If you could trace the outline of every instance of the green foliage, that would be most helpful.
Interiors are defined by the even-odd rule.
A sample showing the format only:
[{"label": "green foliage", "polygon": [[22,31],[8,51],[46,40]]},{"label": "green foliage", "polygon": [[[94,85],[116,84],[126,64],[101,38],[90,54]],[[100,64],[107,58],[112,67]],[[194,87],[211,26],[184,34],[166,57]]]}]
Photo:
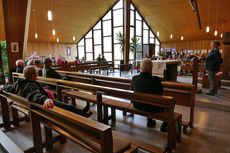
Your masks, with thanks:
[{"label": "green foliage", "polygon": [[135,54],[137,50],[137,47],[141,44],[139,42],[140,38],[137,39],[136,35],[135,37],[134,35],[131,39],[130,50],[133,54]]},{"label": "green foliage", "polygon": [[[6,79],[9,75],[8,63],[7,50],[6,41],[0,41],[0,45],[1,49],[2,58],[3,68],[4,76]],[[2,71],[1,74],[0,75],[2,75]]]},{"label": "green foliage", "polygon": [[116,39],[120,45],[121,52],[123,55],[124,51],[124,42],[125,44],[124,40],[124,36],[119,30],[119,33],[116,33]]},{"label": "green foliage", "polygon": [[165,56],[165,53],[158,52],[158,56],[163,56],[161,57]]}]

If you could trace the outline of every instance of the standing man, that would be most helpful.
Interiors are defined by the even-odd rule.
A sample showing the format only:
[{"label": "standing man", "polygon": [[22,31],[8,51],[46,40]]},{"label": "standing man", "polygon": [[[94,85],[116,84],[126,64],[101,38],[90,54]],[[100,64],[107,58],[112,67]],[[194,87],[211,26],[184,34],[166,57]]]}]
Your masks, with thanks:
[{"label": "standing man", "polygon": [[217,95],[217,88],[215,82],[215,73],[219,71],[221,63],[223,62],[221,56],[221,55],[219,51],[220,42],[218,41],[212,41],[210,47],[211,47],[211,51],[207,57],[206,56],[205,66],[206,72],[207,70],[208,77],[210,84],[210,91],[206,94],[209,95],[213,95],[213,97],[216,93]]}]

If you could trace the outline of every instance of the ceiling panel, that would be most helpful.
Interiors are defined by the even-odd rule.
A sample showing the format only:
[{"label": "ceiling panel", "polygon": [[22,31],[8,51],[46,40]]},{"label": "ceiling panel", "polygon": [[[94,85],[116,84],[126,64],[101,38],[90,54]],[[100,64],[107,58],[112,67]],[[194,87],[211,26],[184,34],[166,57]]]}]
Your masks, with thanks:
[{"label": "ceiling panel", "polygon": [[[176,41],[180,40],[181,35],[183,34],[185,40],[213,39],[217,37],[214,36],[214,30],[217,26],[218,31],[229,32],[230,30],[230,0],[202,0],[197,0],[200,13],[201,22],[203,27],[202,31],[198,28],[198,24],[196,14],[193,12],[189,2],[189,0],[133,0],[134,5],[135,5],[144,18],[148,23],[154,32],[160,31],[159,39],[163,42]],[[206,33],[205,29],[208,23],[210,26],[210,33]],[[171,32],[174,37],[171,41],[170,36]],[[209,7],[210,11],[207,11]],[[209,5],[209,1],[210,1],[210,8]],[[208,19],[208,14],[209,16],[209,22]]]},{"label": "ceiling panel", "polygon": [[[175,41],[179,41],[182,34],[183,34],[185,40],[193,40],[210,39],[217,38],[213,35],[214,31],[217,22],[218,31],[230,32],[230,0],[198,0],[198,4],[200,13],[201,21],[203,29],[199,31],[196,15],[192,10],[188,0],[132,0],[134,4],[155,33],[159,30],[160,34],[159,38],[162,42]],[[53,11],[54,25],[57,35],[52,37],[52,22],[48,21],[47,16],[47,12],[50,8],[50,0],[32,0],[32,6],[29,30],[29,41],[50,42],[55,42],[57,37],[59,38],[61,43],[76,43],[105,13],[117,0],[53,0]],[[5,40],[4,26],[2,8],[2,1],[0,4],[0,40]],[[36,9],[36,20],[38,36],[38,40],[34,38],[35,29],[34,26],[34,18],[33,9]],[[206,33],[205,29],[208,23],[211,29],[210,33]],[[172,32],[173,38],[171,41],[169,37]],[[73,36],[76,36],[76,40],[73,42]],[[208,5],[209,1],[211,2],[210,7]],[[208,9],[210,8],[210,14],[208,10]],[[209,14],[209,22],[208,19],[208,15]]]}]

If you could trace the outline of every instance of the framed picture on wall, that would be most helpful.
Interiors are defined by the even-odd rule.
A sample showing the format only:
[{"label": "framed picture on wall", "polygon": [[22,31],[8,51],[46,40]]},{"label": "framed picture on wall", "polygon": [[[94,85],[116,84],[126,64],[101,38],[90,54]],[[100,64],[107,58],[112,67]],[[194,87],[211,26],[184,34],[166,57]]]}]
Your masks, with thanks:
[{"label": "framed picture on wall", "polygon": [[71,56],[71,52],[70,47],[67,47],[67,56]]},{"label": "framed picture on wall", "polygon": [[18,42],[11,42],[11,52],[19,52],[19,46]]}]

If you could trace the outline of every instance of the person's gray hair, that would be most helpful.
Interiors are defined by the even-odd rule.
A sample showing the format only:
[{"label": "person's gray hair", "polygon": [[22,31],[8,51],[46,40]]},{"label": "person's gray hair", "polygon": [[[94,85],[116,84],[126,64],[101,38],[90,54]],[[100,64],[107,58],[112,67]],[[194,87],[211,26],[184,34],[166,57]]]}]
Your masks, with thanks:
[{"label": "person's gray hair", "polygon": [[35,65],[35,61],[36,60],[32,59],[28,61],[27,65]]},{"label": "person's gray hair", "polygon": [[32,75],[37,73],[37,70],[36,66],[32,65],[28,65],[30,66],[26,66],[23,71],[23,76],[24,74],[25,79],[29,79],[30,80],[32,76]]},{"label": "person's gray hair", "polygon": [[20,66],[18,65],[22,64],[24,65],[24,61],[22,59],[18,59],[16,62],[16,66]]},{"label": "person's gray hair", "polygon": [[149,59],[145,59],[141,62],[140,66],[141,72],[142,72],[145,73],[143,72],[152,73],[152,61]]},{"label": "person's gray hair", "polygon": [[219,47],[220,46],[220,42],[218,41],[212,41],[212,43],[216,46],[214,47]]}]

